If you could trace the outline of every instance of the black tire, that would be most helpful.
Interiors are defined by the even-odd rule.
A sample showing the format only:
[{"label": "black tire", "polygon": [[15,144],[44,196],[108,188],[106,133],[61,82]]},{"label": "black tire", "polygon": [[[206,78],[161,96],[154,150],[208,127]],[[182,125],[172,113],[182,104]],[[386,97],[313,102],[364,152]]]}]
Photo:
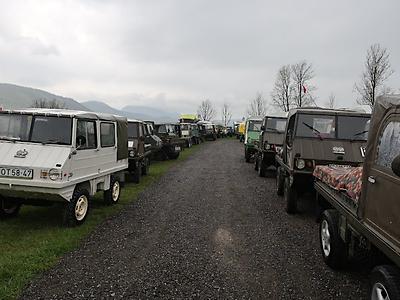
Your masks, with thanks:
[{"label": "black tire", "polygon": [[341,239],[340,235],[339,226],[339,213],[334,209],[330,209],[324,211],[321,217],[321,220],[319,228],[319,233],[320,247],[321,253],[326,264],[331,268],[337,270],[342,269],[345,265],[348,259],[348,253],[347,248],[345,242]]},{"label": "black tire", "polygon": [[146,175],[149,174],[150,164],[150,158],[148,157],[147,156],[144,160],[144,165],[142,167],[142,175]]},{"label": "black tire", "polygon": [[248,163],[250,163],[250,160],[251,156],[248,151],[249,150],[245,149],[245,161]]},{"label": "black tire", "polygon": [[370,292],[368,296],[369,299],[400,299],[400,270],[396,266],[388,265],[376,266],[371,273],[371,279],[370,283],[371,285]]},{"label": "black tire", "polygon": [[176,153],[172,153],[168,154],[169,159],[174,159],[175,160],[179,157],[180,153],[181,152],[174,152]]},{"label": "black tire", "polygon": [[6,219],[13,218],[17,216],[21,207],[21,203],[16,199],[12,200],[10,200],[6,198],[1,198],[0,201],[0,219]]},{"label": "black tire", "polygon": [[290,178],[289,176],[285,178],[284,183],[284,196],[286,204],[286,205],[285,209],[288,214],[295,214],[297,211],[297,192],[295,187],[294,184],[290,185]]},{"label": "black tire", "polygon": [[267,169],[264,161],[262,155],[259,159],[258,172],[259,177],[265,177],[266,175],[266,169]]},{"label": "black tire", "polygon": [[254,161],[254,167],[255,171],[258,171],[259,169],[259,158],[258,154],[257,154]]},{"label": "black tire", "polygon": [[[74,192],[72,197],[70,201],[65,205],[63,222],[65,226],[70,227],[77,226],[83,224],[86,219],[89,212],[90,205],[90,201],[89,192],[85,189],[77,187]],[[83,207],[86,201],[86,209]],[[80,204],[81,208],[77,208]]]},{"label": "black tire", "polygon": [[132,178],[134,183],[140,183],[140,179],[142,174],[142,168],[143,167],[139,166],[132,172]]},{"label": "black tire", "polygon": [[282,167],[278,166],[276,172],[276,192],[278,196],[283,196],[284,192],[284,180],[285,180],[283,175],[282,168]]},{"label": "black tire", "polygon": [[107,205],[111,205],[115,204],[119,201],[121,189],[121,183],[113,176],[111,176],[110,183],[110,189],[105,191],[104,192],[104,201]]}]

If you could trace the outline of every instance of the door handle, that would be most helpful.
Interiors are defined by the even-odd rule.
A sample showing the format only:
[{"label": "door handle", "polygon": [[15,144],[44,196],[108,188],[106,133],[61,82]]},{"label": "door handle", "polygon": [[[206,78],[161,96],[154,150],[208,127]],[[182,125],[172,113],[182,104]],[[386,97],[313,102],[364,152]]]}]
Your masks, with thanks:
[{"label": "door handle", "polygon": [[368,178],[368,182],[372,183],[370,184],[375,184],[376,180],[374,176],[369,176]]}]

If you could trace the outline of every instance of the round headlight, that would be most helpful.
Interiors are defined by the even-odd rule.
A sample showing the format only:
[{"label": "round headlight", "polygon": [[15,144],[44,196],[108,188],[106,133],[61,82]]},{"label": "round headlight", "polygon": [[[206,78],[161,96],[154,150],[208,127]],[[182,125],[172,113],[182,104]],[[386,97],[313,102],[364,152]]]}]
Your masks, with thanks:
[{"label": "round headlight", "polygon": [[54,181],[58,179],[59,179],[60,175],[60,171],[56,169],[51,169],[48,174],[49,178]]},{"label": "round headlight", "polygon": [[296,163],[296,167],[299,169],[304,169],[305,167],[305,161],[302,159],[297,159]]},{"label": "round headlight", "polygon": [[270,144],[269,144],[266,142],[265,141],[264,148],[266,150],[270,150],[271,147]]}]

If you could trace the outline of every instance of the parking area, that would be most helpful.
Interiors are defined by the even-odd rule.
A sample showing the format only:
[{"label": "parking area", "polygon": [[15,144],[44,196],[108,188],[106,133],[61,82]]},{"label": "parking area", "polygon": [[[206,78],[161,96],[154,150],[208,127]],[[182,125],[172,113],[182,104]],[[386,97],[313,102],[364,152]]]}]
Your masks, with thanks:
[{"label": "parking area", "polygon": [[220,139],[215,142],[205,144],[187,160],[174,166],[158,181],[145,190],[134,203],[128,205],[124,210],[101,225],[83,242],[80,248],[64,256],[56,266],[31,283],[22,294],[22,299],[32,299],[147,298],[183,298],[320,299],[359,299],[367,296],[368,282],[368,270],[361,270],[359,265],[350,265],[346,272],[334,272],[325,265],[320,254],[318,238],[318,226],[306,201],[300,201],[300,214],[289,215],[284,211],[285,203],[275,192],[275,180],[271,171],[266,178],[257,177],[253,164],[245,163],[243,144],[234,139]]}]

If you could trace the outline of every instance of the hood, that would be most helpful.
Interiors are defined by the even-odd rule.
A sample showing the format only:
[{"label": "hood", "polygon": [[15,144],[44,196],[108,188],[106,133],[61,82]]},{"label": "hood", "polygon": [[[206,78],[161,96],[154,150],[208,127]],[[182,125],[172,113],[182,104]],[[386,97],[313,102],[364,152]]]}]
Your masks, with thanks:
[{"label": "hood", "polygon": [[[57,164],[64,165],[71,152],[71,146],[64,146],[49,144],[45,145],[28,143],[14,142],[16,143],[0,141],[0,166],[9,166],[33,168],[55,168]],[[21,157],[16,157],[19,151]]]},{"label": "hood", "polygon": [[[364,161],[366,141],[353,141],[353,142],[341,140],[331,140],[327,139],[323,140],[315,139],[303,139],[296,141],[292,151],[293,156],[300,155],[301,158],[306,159],[311,159],[316,160],[337,162],[340,161],[352,163],[361,163]],[[343,157],[343,159],[338,159],[338,157]]]}]

